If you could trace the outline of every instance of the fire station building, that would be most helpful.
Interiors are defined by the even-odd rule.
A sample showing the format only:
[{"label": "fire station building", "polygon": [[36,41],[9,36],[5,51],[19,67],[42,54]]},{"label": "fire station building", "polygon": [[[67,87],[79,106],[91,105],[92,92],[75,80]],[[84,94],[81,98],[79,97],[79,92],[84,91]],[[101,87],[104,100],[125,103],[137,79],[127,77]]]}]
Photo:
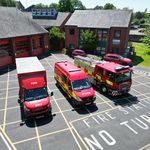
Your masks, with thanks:
[{"label": "fire station building", "polygon": [[15,58],[21,57],[32,56],[36,56],[48,51],[49,50],[49,46],[48,33],[46,30],[36,23],[21,11],[15,8],[7,7],[0,7],[0,68],[6,66],[10,64],[15,63]]},{"label": "fire station building", "polygon": [[92,53],[96,52],[97,54],[114,53],[122,54],[127,46],[129,33],[130,27],[131,17],[132,11],[122,10],[76,10],[72,15],[65,25],[66,25],[66,39],[65,43],[67,48],[71,49],[78,48],[82,48],[82,38],[81,36],[84,31],[89,30],[90,30],[96,33],[98,37],[98,42],[97,49],[92,51],[94,52]]}]

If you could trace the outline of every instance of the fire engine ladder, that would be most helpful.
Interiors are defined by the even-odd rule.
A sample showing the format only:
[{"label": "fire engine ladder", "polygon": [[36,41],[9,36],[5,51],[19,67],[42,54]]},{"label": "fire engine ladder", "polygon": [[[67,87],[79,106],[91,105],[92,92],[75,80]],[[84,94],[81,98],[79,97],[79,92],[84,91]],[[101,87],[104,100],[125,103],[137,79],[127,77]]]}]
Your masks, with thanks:
[{"label": "fire engine ladder", "polygon": [[92,59],[93,58],[79,56],[75,56],[75,61],[79,62],[77,61],[85,62],[89,65],[93,67],[95,67],[96,64],[104,63],[107,61],[100,61]]}]

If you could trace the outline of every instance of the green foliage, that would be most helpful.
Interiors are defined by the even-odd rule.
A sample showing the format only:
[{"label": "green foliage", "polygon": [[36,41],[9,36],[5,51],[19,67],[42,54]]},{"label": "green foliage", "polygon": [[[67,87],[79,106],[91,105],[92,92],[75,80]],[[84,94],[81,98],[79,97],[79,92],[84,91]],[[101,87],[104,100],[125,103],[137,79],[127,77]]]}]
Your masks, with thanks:
[{"label": "green foliage", "polygon": [[87,9],[85,7],[80,0],[59,0],[59,5],[58,3],[59,7],[59,11],[64,12],[72,12],[76,9]]},{"label": "green foliage", "polygon": [[96,10],[102,10],[103,8],[103,6],[100,6],[98,5],[93,8]]},{"label": "green foliage", "polygon": [[115,10],[116,8],[113,4],[109,3],[107,3],[104,5],[104,9],[107,10],[108,9]]},{"label": "green foliage", "polygon": [[144,18],[145,14],[146,13],[142,12],[139,11],[135,13],[135,18],[139,19],[139,20],[143,18]]},{"label": "green foliage", "polygon": [[60,32],[59,28],[55,27],[54,26],[51,30],[50,28],[49,35],[50,40],[58,42],[59,41],[63,39],[65,39],[65,33],[64,32]]},{"label": "green foliage", "polygon": [[14,0],[0,0],[0,6],[14,7],[16,6],[16,1]]},{"label": "green foliage", "polygon": [[59,9],[59,5],[56,3],[52,3],[48,6],[54,8],[57,12]]},{"label": "green foliage", "polygon": [[62,12],[72,12],[73,11],[73,7],[71,1],[72,0],[59,0],[59,11]]},{"label": "green foliage", "polygon": [[86,32],[83,32],[81,36],[82,36],[82,44],[81,45],[84,50],[88,53],[93,53],[96,49],[98,42],[98,38],[96,34],[92,31],[88,30],[84,31]]},{"label": "green foliage", "polygon": [[49,37],[52,48],[52,50],[60,50],[60,45],[62,39],[63,41],[65,37],[65,33],[64,32],[60,32],[59,28],[55,27],[52,27],[54,28],[50,29],[49,33]]},{"label": "green foliage", "polygon": [[148,47],[145,45],[141,43],[133,43],[133,45],[135,48],[136,56],[134,56],[133,61],[134,64],[140,66],[145,66],[150,67],[150,52],[149,54],[150,50],[150,47]]},{"label": "green foliage", "polygon": [[41,3],[38,4],[37,5],[36,3],[35,8],[40,9],[48,8],[48,5],[45,5]]},{"label": "green foliage", "polygon": [[145,43],[149,48],[150,46],[150,17],[147,22],[148,26],[147,24],[145,31],[145,35],[143,39],[142,37],[142,42]]},{"label": "green foliage", "polygon": [[82,10],[86,9],[86,8],[82,3],[80,0],[71,0],[71,1],[73,8],[73,12],[75,9]]}]

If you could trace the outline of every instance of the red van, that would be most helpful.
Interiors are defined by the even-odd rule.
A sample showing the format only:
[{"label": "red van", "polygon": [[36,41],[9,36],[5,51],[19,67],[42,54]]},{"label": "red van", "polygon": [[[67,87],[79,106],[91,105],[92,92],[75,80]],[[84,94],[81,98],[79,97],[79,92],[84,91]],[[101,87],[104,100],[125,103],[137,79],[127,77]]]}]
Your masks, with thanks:
[{"label": "red van", "polygon": [[63,90],[65,91],[72,101],[72,102],[74,106],[84,104],[91,104],[95,101],[96,97],[95,96],[95,92],[90,83],[88,80],[87,76],[84,71],[81,70],[75,66],[71,63],[67,61],[63,61],[55,63],[54,74],[55,79],[58,85],[60,85]]},{"label": "red van", "polygon": [[[39,115],[48,114],[52,115],[51,114],[51,109],[50,97],[48,93],[47,88],[46,71],[40,62],[37,57],[27,57],[25,58],[17,58],[16,61],[17,71],[19,86],[19,91],[20,103],[22,103],[24,108],[24,113],[26,117],[31,117]],[[53,91],[51,94],[52,97],[53,93]]]}]

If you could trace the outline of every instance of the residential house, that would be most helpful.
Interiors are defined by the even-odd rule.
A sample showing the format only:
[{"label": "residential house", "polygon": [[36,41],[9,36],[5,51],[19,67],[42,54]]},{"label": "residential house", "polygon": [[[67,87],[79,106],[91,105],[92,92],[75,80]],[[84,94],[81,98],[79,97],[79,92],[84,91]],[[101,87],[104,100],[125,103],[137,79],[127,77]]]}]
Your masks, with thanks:
[{"label": "residential house", "polygon": [[75,10],[75,11],[66,23],[65,25],[66,37],[65,44],[67,48],[73,49],[78,48],[82,48],[82,33],[87,30],[90,30],[96,33],[98,37],[98,42],[97,49],[92,51],[94,52],[93,53],[101,54],[102,55],[106,53],[118,53],[120,54],[124,53],[125,48],[127,47],[129,34],[131,17],[132,12],[127,10]]}]

